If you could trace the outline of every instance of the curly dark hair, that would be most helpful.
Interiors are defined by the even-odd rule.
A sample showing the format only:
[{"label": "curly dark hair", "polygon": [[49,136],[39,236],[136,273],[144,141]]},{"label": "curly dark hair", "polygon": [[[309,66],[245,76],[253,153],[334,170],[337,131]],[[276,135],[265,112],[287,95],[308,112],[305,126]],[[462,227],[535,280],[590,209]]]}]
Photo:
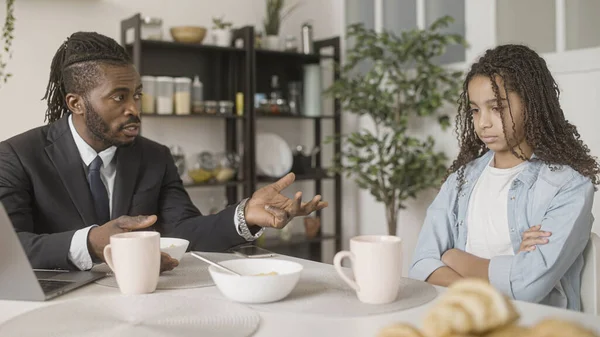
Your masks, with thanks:
[{"label": "curly dark hair", "polygon": [[47,110],[44,118],[51,124],[70,112],[65,100],[68,93],[75,93],[84,95],[96,85],[101,73],[100,64],[119,65],[127,65],[132,64],[132,60],[124,48],[111,38],[94,32],[76,32],[69,37],[58,49],[52,61],[48,85],[43,99],[47,100]]},{"label": "curly dark hair", "polygon": [[[548,165],[552,169],[566,164],[582,175],[591,179],[593,185],[598,185],[599,164],[589,153],[589,148],[582,141],[576,127],[567,121],[559,103],[560,91],[544,59],[531,49],[522,45],[507,44],[488,50],[471,68],[465,79],[459,101],[458,114],[455,127],[460,147],[459,154],[449,169],[448,175],[457,172],[459,188],[465,183],[464,172],[466,164],[486,153],[488,149],[476,134],[473,123],[473,117],[469,112],[468,85],[472,78],[479,75],[486,76],[490,78],[497,102],[501,107],[502,103],[496,79],[501,78],[506,93],[511,92],[518,94],[524,105],[524,132],[526,141],[533,149],[537,159]],[[514,150],[515,144],[509,144],[512,154],[524,160],[529,160]],[[506,98],[509,112],[512,116],[510,109],[510,101]],[[502,127],[506,136],[506,126]]]}]

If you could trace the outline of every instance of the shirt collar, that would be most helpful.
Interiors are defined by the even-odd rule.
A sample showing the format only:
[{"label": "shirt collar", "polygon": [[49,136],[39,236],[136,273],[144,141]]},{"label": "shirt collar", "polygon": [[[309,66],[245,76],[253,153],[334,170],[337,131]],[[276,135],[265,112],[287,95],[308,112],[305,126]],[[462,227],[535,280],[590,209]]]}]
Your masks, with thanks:
[{"label": "shirt collar", "polygon": [[103,168],[106,168],[112,161],[117,150],[116,146],[112,146],[98,153],[81,137],[75,128],[72,119],[72,113],[68,118],[68,123],[76,145],[78,149],[80,155],[85,165],[89,166],[96,156],[100,156],[103,162]]},{"label": "shirt collar", "polygon": [[[515,179],[523,182],[526,186],[531,187],[536,180],[543,162],[533,153],[530,159],[523,170]],[[477,159],[472,163],[473,166],[469,169],[470,173],[467,177],[468,181],[476,181],[490,161],[494,155],[493,151],[489,150],[483,155]]]}]

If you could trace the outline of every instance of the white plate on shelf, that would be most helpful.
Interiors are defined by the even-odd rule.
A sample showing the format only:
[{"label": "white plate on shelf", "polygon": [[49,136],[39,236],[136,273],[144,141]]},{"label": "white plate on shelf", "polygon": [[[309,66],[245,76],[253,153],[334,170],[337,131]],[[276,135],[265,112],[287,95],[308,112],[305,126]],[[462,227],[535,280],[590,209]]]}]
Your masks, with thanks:
[{"label": "white plate on shelf", "polygon": [[256,137],[256,166],[258,175],[276,178],[282,177],[291,171],[293,163],[293,157],[292,150],[285,140],[276,134],[272,133],[258,133]]}]

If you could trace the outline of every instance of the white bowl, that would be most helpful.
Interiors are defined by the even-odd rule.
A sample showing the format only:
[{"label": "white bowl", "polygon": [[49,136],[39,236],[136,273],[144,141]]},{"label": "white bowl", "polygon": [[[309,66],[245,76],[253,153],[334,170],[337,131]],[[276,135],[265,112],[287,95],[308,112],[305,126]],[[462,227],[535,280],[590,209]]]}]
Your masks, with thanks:
[{"label": "white bowl", "polygon": [[161,252],[164,252],[168,254],[173,258],[180,261],[187,249],[189,245],[189,241],[184,239],[175,238],[171,238],[161,237],[160,240],[160,248]]},{"label": "white bowl", "polygon": [[[211,265],[209,268],[209,272],[217,287],[225,297],[237,302],[246,303],[266,303],[278,301],[288,296],[295,287],[298,281],[303,268],[301,264],[294,262],[284,260],[267,258],[262,259],[248,259],[227,260],[219,263],[224,266],[232,270],[241,274],[242,276],[235,275]],[[278,274],[274,275],[262,275],[258,276],[259,273],[268,274],[274,272]]]}]

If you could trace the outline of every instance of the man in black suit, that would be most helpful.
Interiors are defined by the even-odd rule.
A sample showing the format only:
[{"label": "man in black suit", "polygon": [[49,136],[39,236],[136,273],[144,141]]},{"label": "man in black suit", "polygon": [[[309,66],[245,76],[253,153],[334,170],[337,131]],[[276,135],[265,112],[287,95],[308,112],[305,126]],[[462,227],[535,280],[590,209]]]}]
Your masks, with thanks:
[{"label": "man in black suit", "polygon": [[[203,216],[193,204],[183,186],[168,148],[138,135],[140,126],[140,102],[142,87],[139,75],[126,51],[114,40],[100,34],[80,32],[72,35],[58,50],[52,61],[50,78],[45,97],[48,103],[46,115],[48,125],[33,129],[0,143],[0,202],[4,205],[34,268],[89,270],[95,262],[103,261],[103,250],[113,234],[152,227],[165,236],[189,239],[191,250],[218,251],[258,238],[264,227],[282,228],[295,216],[303,216],[328,206],[317,195],[309,203],[302,203],[300,191],[292,201],[279,193],[294,181],[293,173],[270,185],[258,190],[249,198],[214,215]],[[174,268],[178,262],[163,253],[161,265],[162,271]]]}]

